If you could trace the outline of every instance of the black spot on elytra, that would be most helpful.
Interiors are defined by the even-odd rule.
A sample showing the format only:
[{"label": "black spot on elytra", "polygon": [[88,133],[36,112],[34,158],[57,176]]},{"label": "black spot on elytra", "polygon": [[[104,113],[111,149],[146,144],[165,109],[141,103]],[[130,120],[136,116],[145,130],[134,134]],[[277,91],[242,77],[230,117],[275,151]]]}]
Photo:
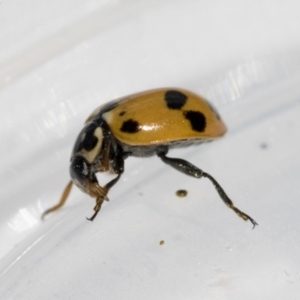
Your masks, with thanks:
[{"label": "black spot on elytra", "polygon": [[126,111],[121,111],[119,114],[119,116],[122,116],[126,114]]},{"label": "black spot on elytra", "polygon": [[128,120],[123,122],[122,127],[119,129],[123,132],[131,133],[135,133],[139,131],[139,123],[137,121],[130,119]]},{"label": "black spot on elytra", "polygon": [[185,104],[187,100],[187,96],[180,92],[175,90],[170,90],[165,93],[164,101],[165,100],[168,107],[168,108],[173,109],[181,109]]},{"label": "black spot on elytra", "polygon": [[189,120],[191,124],[193,130],[200,132],[202,132],[205,130],[206,126],[206,119],[203,113],[196,111],[185,111],[184,114],[185,118]]}]

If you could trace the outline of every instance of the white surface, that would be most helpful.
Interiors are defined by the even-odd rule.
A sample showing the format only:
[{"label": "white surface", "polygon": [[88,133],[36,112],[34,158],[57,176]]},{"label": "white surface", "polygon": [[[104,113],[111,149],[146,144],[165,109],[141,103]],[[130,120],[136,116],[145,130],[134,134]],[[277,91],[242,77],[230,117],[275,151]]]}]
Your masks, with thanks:
[{"label": "white surface", "polygon": [[[299,143],[300,107],[299,2],[295,1],[144,1],[39,1],[28,0],[24,2],[0,1],[0,79],[1,123],[0,298],[5,299],[288,299],[298,299],[300,292],[299,182],[300,174]],[[166,86],[176,86],[192,90],[206,96],[218,109],[229,128],[229,133],[224,139],[199,147],[171,151],[170,155],[187,159],[215,176],[239,208],[253,217],[260,225],[254,230],[249,222],[245,223],[224,205],[208,181],[189,178],[162,164],[157,158],[141,159],[131,158],[126,161],[126,171],[120,182],[110,192],[110,202],[105,204],[96,220],[92,224],[84,218],[92,214],[94,201],[74,188],[65,208],[41,223],[40,216],[45,209],[57,202],[62,190],[69,179],[68,170],[70,151],[85,119],[95,107],[113,98],[143,90]],[[180,188],[189,190],[187,198],[176,198],[175,191]],[[101,175],[100,182],[110,177]]]}]

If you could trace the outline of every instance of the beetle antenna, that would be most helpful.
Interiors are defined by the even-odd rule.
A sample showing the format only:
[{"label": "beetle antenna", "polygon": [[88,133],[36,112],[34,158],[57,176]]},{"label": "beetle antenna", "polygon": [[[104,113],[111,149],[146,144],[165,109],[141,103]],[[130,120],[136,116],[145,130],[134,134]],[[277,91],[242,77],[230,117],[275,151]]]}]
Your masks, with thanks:
[{"label": "beetle antenna", "polygon": [[45,216],[50,213],[55,211],[62,207],[65,203],[70,193],[73,183],[74,182],[70,181],[64,190],[59,202],[58,203],[58,204],[48,209],[42,214],[41,219],[44,220]]}]

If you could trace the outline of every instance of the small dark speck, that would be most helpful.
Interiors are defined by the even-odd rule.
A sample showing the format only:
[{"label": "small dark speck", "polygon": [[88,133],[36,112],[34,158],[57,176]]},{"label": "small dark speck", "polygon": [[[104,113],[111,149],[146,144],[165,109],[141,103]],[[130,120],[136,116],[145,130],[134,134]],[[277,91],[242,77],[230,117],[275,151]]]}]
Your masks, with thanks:
[{"label": "small dark speck", "polygon": [[164,243],[164,240],[161,240],[159,243],[159,245],[164,245],[165,241]]},{"label": "small dark speck", "polygon": [[267,149],[268,148],[268,144],[266,143],[261,143],[260,146],[261,149]]},{"label": "small dark speck", "polygon": [[126,114],[126,111],[121,111],[119,114],[119,116],[122,116]]},{"label": "small dark speck", "polygon": [[185,190],[178,190],[177,192],[176,190],[176,195],[181,198],[183,198],[187,196],[188,192]]}]

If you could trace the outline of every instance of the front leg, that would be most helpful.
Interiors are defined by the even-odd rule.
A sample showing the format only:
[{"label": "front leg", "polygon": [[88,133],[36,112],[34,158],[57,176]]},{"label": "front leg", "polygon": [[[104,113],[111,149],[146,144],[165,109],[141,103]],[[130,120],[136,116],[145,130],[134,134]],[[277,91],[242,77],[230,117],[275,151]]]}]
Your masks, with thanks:
[{"label": "front leg", "polygon": [[119,150],[116,154],[111,164],[113,170],[118,176],[106,184],[103,188],[105,192],[105,197],[102,196],[102,195],[96,198],[96,205],[94,208],[95,213],[93,214],[91,218],[87,218],[87,220],[92,221],[94,220],[101,208],[103,202],[105,200],[109,201],[106,195],[113,186],[117,183],[124,171],[124,159],[128,157],[129,153],[123,153],[120,148]]},{"label": "front leg", "polygon": [[[96,198],[96,204],[94,208],[95,213],[93,214],[91,218],[87,218],[87,220],[92,221],[93,221],[99,212],[101,208],[102,204],[105,201],[103,200],[109,201],[109,199],[105,196],[106,197],[101,196]],[[118,176],[106,184],[103,189],[108,193],[109,189],[115,184],[116,184],[119,179],[121,176],[121,174],[118,174]]]}]

